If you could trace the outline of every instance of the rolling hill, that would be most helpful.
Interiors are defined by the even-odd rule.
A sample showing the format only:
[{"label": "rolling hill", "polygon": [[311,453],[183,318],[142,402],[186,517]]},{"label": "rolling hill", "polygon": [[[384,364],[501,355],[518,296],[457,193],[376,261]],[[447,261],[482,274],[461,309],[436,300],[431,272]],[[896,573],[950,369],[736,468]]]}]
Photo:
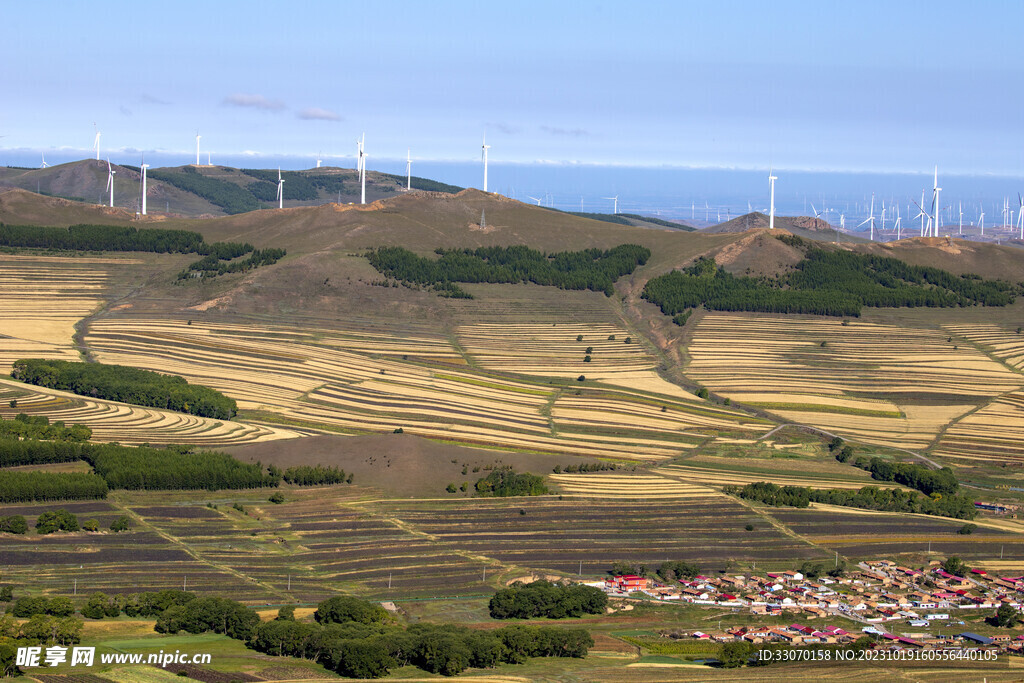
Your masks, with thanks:
[{"label": "rolling hill", "polygon": [[[147,188],[148,214],[155,217],[212,217],[246,212],[276,205],[277,170],[239,169],[213,165],[188,165],[178,167],[152,168],[148,169]],[[109,205],[107,161],[83,160],[49,167],[44,169],[0,168],[0,188],[17,188],[85,204]],[[355,170],[330,167],[285,172],[284,198],[286,207],[311,206],[332,202],[346,204],[360,201],[360,188]],[[114,206],[134,214],[140,210],[141,177],[139,167],[114,164]],[[405,178],[390,174],[367,171],[367,201],[394,196],[404,191]],[[461,188],[414,176],[412,180],[413,189],[454,193]]]}]

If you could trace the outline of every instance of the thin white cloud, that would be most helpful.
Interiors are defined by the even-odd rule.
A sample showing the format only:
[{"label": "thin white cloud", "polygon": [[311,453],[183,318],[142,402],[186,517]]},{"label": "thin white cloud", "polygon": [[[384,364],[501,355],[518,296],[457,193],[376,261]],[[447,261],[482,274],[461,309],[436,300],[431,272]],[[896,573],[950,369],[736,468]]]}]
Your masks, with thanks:
[{"label": "thin white cloud", "polygon": [[121,114],[125,116],[133,116],[132,111],[123,105],[120,105],[119,108]]},{"label": "thin white cloud", "polygon": [[514,125],[502,122],[494,122],[486,124],[488,128],[492,128],[502,133],[509,135],[516,135],[522,133],[522,128]]},{"label": "thin white cloud", "polygon": [[144,93],[139,97],[140,102],[145,104],[166,105],[171,104],[164,100],[152,95]]},{"label": "thin white cloud", "polygon": [[552,135],[572,137],[583,137],[591,135],[586,129],[576,128],[569,129],[558,127],[542,125],[541,130]]},{"label": "thin white cloud", "polygon": [[281,111],[287,107],[281,100],[271,100],[262,95],[256,94],[235,93],[225,97],[221,104],[232,106],[251,108],[269,111]]},{"label": "thin white cloud", "polygon": [[342,117],[333,111],[317,107],[312,107],[301,110],[297,113],[297,117],[301,119],[308,120],[341,121]]}]

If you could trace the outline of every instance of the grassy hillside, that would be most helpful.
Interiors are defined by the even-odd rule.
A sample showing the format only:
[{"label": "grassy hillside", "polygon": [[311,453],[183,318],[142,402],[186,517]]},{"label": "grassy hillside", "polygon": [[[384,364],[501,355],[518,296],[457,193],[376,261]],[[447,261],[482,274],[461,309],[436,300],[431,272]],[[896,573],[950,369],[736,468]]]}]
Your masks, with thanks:
[{"label": "grassy hillside", "polygon": [[[177,167],[149,168],[147,182],[147,212],[155,219],[169,215],[180,217],[214,217],[276,206],[277,170],[240,169],[213,165],[188,165]],[[50,197],[66,199],[84,205],[109,206],[106,160],[82,160],[39,169],[0,167],[0,188],[17,188]],[[285,172],[284,198],[286,207],[319,205],[331,202],[347,204],[360,201],[360,187],[355,170],[333,167]],[[114,206],[133,214],[140,210],[141,177],[138,166],[114,165]],[[407,179],[396,175],[367,171],[366,191],[368,201],[394,196],[404,191]],[[413,189],[448,193],[457,192],[462,188],[415,176],[412,180]]]}]

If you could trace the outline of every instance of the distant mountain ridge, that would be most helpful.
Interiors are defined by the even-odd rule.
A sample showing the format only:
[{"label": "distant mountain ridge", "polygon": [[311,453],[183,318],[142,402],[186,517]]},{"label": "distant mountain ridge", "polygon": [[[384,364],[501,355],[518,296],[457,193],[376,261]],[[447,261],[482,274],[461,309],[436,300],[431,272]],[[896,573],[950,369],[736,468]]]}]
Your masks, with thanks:
[{"label": "distant mountain ridge", "polygon": [[[147,178],[147,214],[182,217],[213,217],[236,214],[276,206],[277,169],[243,169],[214,165],[188,165],[175,167],[149,168]],[[109,206],[109,193],[107,189],[108,168],[105,160],[83,160],[37,169],[8,167],[0,169],[0,187],[16,188],[89,205]],[[358,202],[362,194],[356,170],[331,167],[313,169],[281,172],[284,182],[284,203],[285,207],[321,205],[331,202],[345,204]],[[113,164],[114,178],[114,206],[134,214],[141,209],[141,176],[139,167]],[[366,196],[368,202],[404,193],[407,178],[392,174],[366,171]],[[411,189],[454,194],[463,188],[424,178],[412,177]]]}]

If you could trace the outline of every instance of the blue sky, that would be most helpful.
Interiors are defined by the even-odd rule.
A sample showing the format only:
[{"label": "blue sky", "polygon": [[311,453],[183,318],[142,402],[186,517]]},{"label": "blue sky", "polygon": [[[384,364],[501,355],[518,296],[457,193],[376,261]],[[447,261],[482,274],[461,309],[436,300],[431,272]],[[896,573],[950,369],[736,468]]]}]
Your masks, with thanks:
[{"label": "blue sky", "polygon": [[481,136],[486,133],[493,161],[605,164],[895,171],[925,172],[935,165],[948,172],[1024,176],[1023,65],[1016,33],[1024,23],[1024,3],[1016,2],[818,2],[385,2],[5,2],[0,31],[0,164],[16,150],[43,149],[87,156],[97,124],[105,156],[131,164],[143,149],[194,157],[195,130],[214,157],[252,152],[253,158],[324,154],[326,163],[349,165],[357,136],[365,131],[370,160],[402,157],[465,161],[478,159]]}]

